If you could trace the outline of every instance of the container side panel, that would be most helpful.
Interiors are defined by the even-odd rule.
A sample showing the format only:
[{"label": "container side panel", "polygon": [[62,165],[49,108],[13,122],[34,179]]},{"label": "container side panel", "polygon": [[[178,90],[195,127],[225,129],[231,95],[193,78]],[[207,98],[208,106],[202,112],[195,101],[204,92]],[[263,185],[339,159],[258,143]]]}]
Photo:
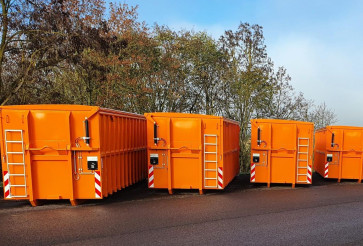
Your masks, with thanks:
[{"label": "container side panel", "polygon": [[232,181],[234,177],[238,174],[240,170],[239,159],[239,149],[240,151],[239,142],[239,132],[240,130],[238,125],[231,123],[227,121],[224,121],[223,124],[223,164],[224,184],[225,186]]},{"label": "container side panel", "polygon": [[325,173],[326,155],[326,130],[320,130],[315,133],[315,137],[314,156],[314,170],[319,173],[323,178]]}]

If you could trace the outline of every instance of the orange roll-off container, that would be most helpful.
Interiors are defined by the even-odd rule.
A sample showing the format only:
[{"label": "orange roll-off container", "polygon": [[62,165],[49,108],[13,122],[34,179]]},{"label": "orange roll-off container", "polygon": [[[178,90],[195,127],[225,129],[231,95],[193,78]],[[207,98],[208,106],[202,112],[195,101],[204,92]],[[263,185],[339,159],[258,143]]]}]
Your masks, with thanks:
[{"label": "orange roll-off container", "polygon": [[341,179],[356,179],[360,183],[362,179],[363,147],[363,127],[339,126],[327,126],[327,127],[317,130],[315,134],[314,163],[314,168],[322,177],[336,179],[340,182]]},{"label": "orange roll-off container", "polygon": [[198,189],[201,194],[208,189],[224,189],[233,179],[239,172],[239,126],[238,122],[215,116],[180,113],[145,113],[147,121],[148,170],[148,184],[149,188],[161,188],[168,189],[171,195],[173,189]]},{"label": "orange roll-off container", "polygon": [[146,178],[147,172],[146,147],[146,121],[145,116],[92,106],[70,105],[24,105],[22,106],[6,106],[0,107],[0,140],[4,188],[4,198],[12,200],[28,200],[35,207],[40,199],[69,199],[74,206],[81,199],[100,199]]},{"label": "orange roll-off container", "polygon": [[313,143],[313,137],[314,127],[313,123],[287,120],[265,119],[253,119],[251,122],[251,164],[250,181],[253,183],[267,183],[268,187],[272,183],[292,184],[293,188],[297,184],[312,184],[312,165]]}]

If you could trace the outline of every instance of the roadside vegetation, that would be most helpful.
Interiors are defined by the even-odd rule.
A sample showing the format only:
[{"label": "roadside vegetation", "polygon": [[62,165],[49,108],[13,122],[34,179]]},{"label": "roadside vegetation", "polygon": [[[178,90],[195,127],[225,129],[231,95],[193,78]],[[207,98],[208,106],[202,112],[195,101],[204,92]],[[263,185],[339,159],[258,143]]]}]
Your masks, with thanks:
[{"label": "roadside vegetation", "polygon": [[138,113],[161,111],[210,114],[223,116],[239,121],[241,129],[240,137],[241,149],[241,172],[247,171],[249,166],[249,122],[251,118],[272,118],[313,121],[317,129],[334,123],[338,120],[333,111],[325,104],[317,105],[292,87],[291,78],[284,67],[276,67],[267,53],[262,26],[241,22],[236,30],[228,30],[219,38],[214,38],[206,33],[192,30],[173,30],[167,26],[158,25],[148,26],[138,19],[137,8],[124,4],[107,4],[101,0],[0,0],[1,5],[0,30],[0,105],[27,104],[77,104],[94,105]]}]

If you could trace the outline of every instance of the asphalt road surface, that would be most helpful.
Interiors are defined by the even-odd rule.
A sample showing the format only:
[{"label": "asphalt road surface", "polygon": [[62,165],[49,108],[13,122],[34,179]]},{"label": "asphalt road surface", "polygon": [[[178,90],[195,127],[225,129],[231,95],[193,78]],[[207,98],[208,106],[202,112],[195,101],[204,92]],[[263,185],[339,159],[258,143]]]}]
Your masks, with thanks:
[{"label": "asphalt road surface", "polygon": [[209,192],[204,195],[198,195],[198,191],[179,191],[174,195],[168,195],[166,190],[150,191],[145,188],[146,182],[129,188],[101,201],[90,201],[74,208],[67,202],[51,201],[34,208],[25,202],[0,201],[0,245],[47,245],[51,244],[74,245],[238,245],[363,245],[363,184],[348,182],[324,181],[318,175],[314,175],[314,185],[309,187],[299,186],[293,189],[289,186],[274,186],[270,188],[260,185],[250,185],[246,174],[236,178],[225,191]]}]

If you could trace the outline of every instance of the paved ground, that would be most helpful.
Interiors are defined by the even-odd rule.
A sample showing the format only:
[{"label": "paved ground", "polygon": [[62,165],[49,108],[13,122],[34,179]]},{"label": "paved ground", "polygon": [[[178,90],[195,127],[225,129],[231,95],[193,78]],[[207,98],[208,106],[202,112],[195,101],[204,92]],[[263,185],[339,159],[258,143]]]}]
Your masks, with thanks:
[{"label": "paved ground", "polygon": [[363,185],[352,182],[337,183],[330,181],[323,181],[318,175],[314,175],[314,186],[308,187],[303,186],[292,189],[288,186],[274,186],[269,189],[262,186],[253,186],[248,184],[248,176],[242,175],[234,180],[226,190],[221,192],[209,192],[205,195],[199,195],[195,192],[183,191],[171,196],[167,195],[167,191],[147,191],[145,182],[116,194],[105,200],[98,202],[89,202],[77,207],[72,207],[66,202],[48,202],[42,206],[32,208],[27,203],[0,201],[0,245],[36,245],[59,244],[86,245],[147,245],[151,244],[170,245],[198,245],[202,244],[215,245],[342,245],[363,245]]}]

